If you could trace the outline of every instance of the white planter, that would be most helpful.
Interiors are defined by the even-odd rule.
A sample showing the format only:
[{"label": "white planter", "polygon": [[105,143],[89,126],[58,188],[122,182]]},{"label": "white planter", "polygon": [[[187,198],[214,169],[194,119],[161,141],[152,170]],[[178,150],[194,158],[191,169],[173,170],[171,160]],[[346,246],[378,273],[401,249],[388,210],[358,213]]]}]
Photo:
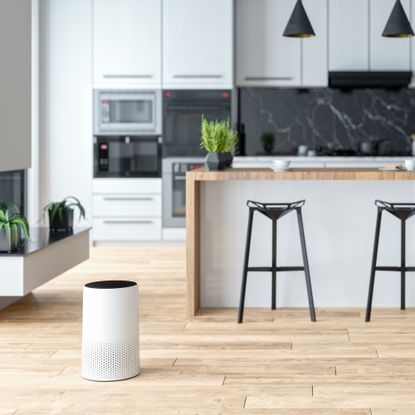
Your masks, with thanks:
[{"label": "white planter", "polygon": [[130,378],[139,374],[139,354],[138,285],[132,281],[97,281],[85,285],[83,291],[83,321],[82,344],[82,376],[87,379],[97,381],[112,381]]}]

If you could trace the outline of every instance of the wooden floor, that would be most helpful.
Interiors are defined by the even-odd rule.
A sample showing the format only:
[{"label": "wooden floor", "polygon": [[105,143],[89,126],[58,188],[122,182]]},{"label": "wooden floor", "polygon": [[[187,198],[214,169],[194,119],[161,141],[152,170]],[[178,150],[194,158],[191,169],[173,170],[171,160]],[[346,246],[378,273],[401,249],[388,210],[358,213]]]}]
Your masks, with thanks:
[{"label": "wooden floor", "polygon": [[[363,415],[415,415],[415,310],[374,310],[371,324],[363,323],[363,310],[318,310],[318,323],[310,323],[306,310],[246,310],[246,324],[236,325],[236,310],[211,310],[190,321],[185,319],[185,251],[183,246],[152,247],[101,247],[93,249],[91,260],[51,282],[16,304],[0,312],[0,414],[100,414],[188,414]],[[141,343],[141,359],[142,373],[134,379],[111,383],[97,383],[84,380],[80,375],[82,285],[87,281],[111,278],[134,279],[140,283]]]}]

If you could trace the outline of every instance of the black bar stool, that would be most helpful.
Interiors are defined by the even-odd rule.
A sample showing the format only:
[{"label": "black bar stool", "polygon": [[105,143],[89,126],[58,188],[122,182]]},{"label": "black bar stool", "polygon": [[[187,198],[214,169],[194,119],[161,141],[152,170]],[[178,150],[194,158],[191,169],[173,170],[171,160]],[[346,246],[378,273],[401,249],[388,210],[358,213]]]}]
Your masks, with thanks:
[{"label": "black bar stool", "polygon": [[[315,322],[316,318],[312,290],[309,266],[307,254],[301,207],[305,204],[305,200],[292,203],[263,203],[252,201],[246,201],[249,208],[249,214],[245,254],[238,317],[238,323],[242,323],[244,310],[246,288],[248,272],[272,272],[272,310],[276,309],[276,272],[299,271],[304,271],[305,275],[307,290],[310,316],[312,321]],[[292,211],[296,211],[297,215],[304,266],[299,266],[281,267],[277,266],[277,221]],[[256,211],[271,219],[272,223],[272,267],[249,267],[249,258],[252,232],[253,218]]]},{"label": "black bar stool", "polygon": [[[415,203],[393,203],[377,200],[376,199],[375,204],[377,207],[377,217],[373,251],[368,298],[365,320],[366,322],[370,321],[372,305],[375,277],[376,271],[383,271],[400,272],[401,276],[401,309],[405,310],[405,292],[406,272],[415,272],[415,267],[406,267],[406,220],[415,215]],[[384,210],[390,213],[401,221],[401,266],[377,266],[377,261],[382,214]]]}]

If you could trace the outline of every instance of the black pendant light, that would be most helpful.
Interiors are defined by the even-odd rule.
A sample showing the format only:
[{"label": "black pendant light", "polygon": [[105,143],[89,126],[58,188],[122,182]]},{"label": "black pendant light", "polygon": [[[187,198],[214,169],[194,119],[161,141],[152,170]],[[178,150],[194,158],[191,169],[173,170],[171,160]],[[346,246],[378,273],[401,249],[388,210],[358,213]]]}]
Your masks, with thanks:
[{"label": "black pendant light", "polygon": [[315,33],[305,10],[301,0],[297,0],[297,1],[283,34],[286,37],[301,38],[314,37]]},{"label": "black pendant light", "polygon": [[390,16],[387,22],[384,30],[382,34],[383,37],[397,38],[404,37],[410,37],[415,36],[408,18],[402,5],[400,0],[396,0],[396,2],[393,8]]}]

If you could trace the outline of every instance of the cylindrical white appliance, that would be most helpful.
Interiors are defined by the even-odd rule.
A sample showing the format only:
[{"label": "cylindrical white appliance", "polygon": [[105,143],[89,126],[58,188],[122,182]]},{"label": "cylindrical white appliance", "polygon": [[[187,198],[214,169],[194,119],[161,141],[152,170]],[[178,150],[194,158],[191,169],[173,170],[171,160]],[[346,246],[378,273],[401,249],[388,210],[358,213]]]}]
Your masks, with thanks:
[{"label": "cylindrical white appliance", "polygon": [[115,381],[130,378],[139,374],[139,354],[138,287],[137,283],[132,281],[109,281],[92,282],[85,285],[83,291],[83,322],[82,345],[82,376],[87,379],[97,381]]}]

